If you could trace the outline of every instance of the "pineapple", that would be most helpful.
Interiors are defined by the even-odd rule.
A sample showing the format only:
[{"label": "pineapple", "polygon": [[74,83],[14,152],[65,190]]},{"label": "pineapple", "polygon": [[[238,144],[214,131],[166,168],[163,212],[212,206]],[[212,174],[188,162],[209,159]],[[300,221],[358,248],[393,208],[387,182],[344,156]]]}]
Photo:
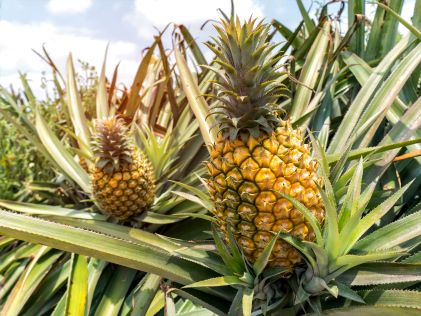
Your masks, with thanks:
[{"label": "pineapple", "polygon": [[[217,56],[216,63],[220,65],[223,71],[215,70],[218,79],[213,82],[218,93],[213,97],[219,100],[220,105],[212,109],[219,127],[217,138],[210,151],[208,188],[215,207],[214,211],[222,231],[226,233],[229,226],[242,250],[250,262],[254,263],[273,236],[273,232],[284,232],[305,240],[313,240],[315,236],[310,226],[300,211],[294,208],[290,202],[279,195],[276,191],[292,196],[310,209],[320,223],[324,221],[324,209],[316,183],[321,184],[321,178],[316,174],[317,162],[312,158],[309,145],[305,143],[302,132],[292,128],[290,122],[281,120],[278,116],[275,102],[283,94],[285,87],[277,81],[281,73],[275,65],[279,59],[271,54],[276,46],[267,42],[269,26],[251,19],[243,23],[237,19],[224,17],[221,25],[214,25],[219,36],[210,46]],[[290,268],[301,261],[301,255],[296,249],[282,240],[277,240],[269,260],[269,266]]]},{"label": "pineapple", "polygon": [[155,193],[155,182],[153,170],[149,162],[139,150],[134,147],[129,138],[127,129],[122,119],[113,117],[97,121],[94,146],[95,161],[95,165],[90,171],[91,178],[94,196],[100,208],[106,213],[118,219],[124,220],[141,213],[152,204]]}]

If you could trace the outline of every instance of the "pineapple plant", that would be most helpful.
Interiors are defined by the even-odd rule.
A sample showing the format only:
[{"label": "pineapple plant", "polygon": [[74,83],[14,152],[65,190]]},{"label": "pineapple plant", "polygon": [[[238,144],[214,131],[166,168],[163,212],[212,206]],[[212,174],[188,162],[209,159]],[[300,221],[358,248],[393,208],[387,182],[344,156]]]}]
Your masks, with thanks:
[{"label": "pineapple plant", "polygon": [[[29,315],[65,314],[65,308],[72,306],[101,315],[105,313],[116,314],[121,308],[125,315],[135,308],[134,314],[146,313],[155,297],[160,298],[162,284],[173,276],[181,283],[190,283],[195,280],[184,270],[189,268],[177,262],[174,266],[168,251],[175,251],[180,248],[179,242],[162,240],[155,232],[187,240],[192,236],[203,238],[209,224],[199,217],[206,211],[182,197],[170,193],[176,186],[170,179],[198,185],[199,181],[193,173],[203,174],[202,157],[206,152],[197,133],[198,125],[193,120],[185,98],[181,95],[173,67],[165,68],[162,64],[169,65],[170,58],[164,49],[158,58],[151,54],[163,46],[158,35],[141,62],[132,86],[119,89],[115,70],[112,83],[107,85],[104,68],[98,81],[96,101],[89,95],[82,93],[84,87],[79,85],[71,56],[68,60],[66,77],[60,74],[57,67],[52,67],[57,94],[53,104],[63,104],[58,110],[61,119],[56,120],[44,115],[42,111],[50,106],[34,97],[29,83],[22,77],[24,92],[15,95],[0,86],[0,112],[37,147],[39,154],[45,156],[51,179],[43,183],[31,183],[27,189],[33,191],[28,195],[17,194],[17,201],[0,200],[1,207],[23,214],[34,211],[34,215],[45,211],[41,226],[47,233],[52,231],[43,225],[49,223],[69,228],[76,222],[80,228],[62,235],[65,240],[74,237],[79,239],[74,245],[84,245],[88,239],[98,249],[86,256],[77,254],[78,250],[72,247],[63,250],[58,244],[52,248],[35,244],[35,240],[20,241],[22,236],[15,238],[0,236],[0,283],[0,314],[12,315],[22,313]],[[117,250],[116,257],[122,258],[123,253],[135,255],[130,261],[135,265],[126,266],[126,259],[115,261],[98,254],[104,252],[100,245]],[[67,284],[81,285],[86,291],[72,297],[71,302],[65,303],[72,289]],[[19,285],[29,273],[35,277],[30,289],[21,289]],[[83,278],[85,269],[96,273],[98,278],[90,279],[90,290],[85,289],[88,280]],[[16,262],[3,259],[21,251],[25,251]],[[137,210],[124,209],[124,203],[132,198]],[[178,310],[196,309],[195,305],[186,299],[186,304]],[[118,243],[123,240],[133,245],[128,248]],[[109,240],[94,240],[91,235],[105,237]],[[110,308],[108,297],[119,303]],[[45,57],[52,66],[54,63],[44,49]],[[127,231],[134,233],[132,241],[128,241]],[[58,283],[54,289],[49,288],[50,281]],[[20,107],[31,107],[31,111],[21,111]],[[86,233],[90,234],[85,241],[79,240]],[[206,275],[210,272],[204,268],[202,272]],[[198,213],[199,218],[188,215]],[[176,84],[167,85],[172,79]],[[33,97],[29,103],[27,96]],[[174,100],[178,103],[170,104]]]},{"label": "pineapple plant", "polygon": [[[183,85],[199,124],[210,155],[208,188],[210,196],[205,196],[194,188],[189,188],[216,217],[215,226],[223,232],[222,237],[215,229],[213,235],[216,248],[227,269],[221,276],[203,280],[186,286],[194,289],[218,286],[229,286],[237,290],[228,315],[340,315],[367,314],[380,315],[388,311],[397,315],[415,315],[419,310],[419,304],[412,304],[410,297],[419,299],[420,293],[409,289],[419,289],[419,276],[406,278],[419,266],[419,227],[420,213],[419,203],[406,199],[420,189],[420,180],[414,175],[402,182],[393,176],[394,159],[400,150],[414,151],[401,157],[416,157],[419,151],[420,119],[410,119],[421,110],[419,95],[411,88],[412,97],[406,106],[400,99],[399,91],[408,98],[408,92],[398,80],[418,82],[420,56],[419,31],[412,29],[373,70],[355,53],[365,45],[360,31],[349,49],[342,51],[363,19],[358,15],[347,33],[342,39],[337,22],[327,15],[327,6],[323,7],[318,25],[306,13],[301,1],[297,1],[304,18],[294,33],[275,20],[271,24],[288,40],[275,56],[292,47],[293,51],[288,73],[274,76],[277,59],[268,57],[271,45],[265,33],[256,26],[265,44],[259,49],[251,31],[254,20],[240,23],[232,12],[230,19],[224,15],[222,26],[216,26],[218,38],[209,46],[216,56],[211,67],[205,67],[216,74],[217,95],[204,94],[196,82],[180,50],[175,52]],[[276,169],[270,164],[277,152],[272,146],[274,139],[276,146],[291,148],[278,162],[288,166],[292,149],[297,149],[313,163],[313,177],[296,172],[292,181],[276,187]],[[278,200],[285,201],[294,212],[287,215],[299,214],[309,233],[308,237],[294,233],[293,229],[280,229],[276,226],[275,205]],[[280,244],[287,244],[305,259],[300,261],[276,264]],[[378,14],[386,14],[388,22],[396,25],[396,13],[385,5],[379,5]],[[255,236],[265,226],[267,236],[257,252]],[[350,16],[364,11],[362,1],[348,6]],[[313,189],[319,212],[312,205],[304,194],[309,187]],[[288,113],[289,120],[281,121],[275,113],[279,107]],[[282,98],[282,83],[291,88],[292,98]],[[257,199],[263,188],[270,198],[260,205]],[[296,192],[287,185],[298,180],[302,187]],[[304,144],[302,133],[310,129],[305,137],[311,139],[311,146]],[[405,211],[391,214],[397,205],[404,207]],[[284,130],[280,141],[276,135],[278,127]],[[410,165],[419,170],[419,157]],[[288,136],[300,140],[283,144]],[[355,87],[351,81],[356,78],[363,87]],[[419,25],[419,18],[414,14],[414,23]],[[403,278],[391,279],[399,274],[398,266]],[[245,180],[250,190],[241,187]],[[259,221],[262,213],[267,221]],[[248,209],[239,207],[247,202]],[[404,231],[412,236],[403,238]],[[383,41],[377,35],[372,40]],[[408,131],[405,136],[399,126]],[[341,68],[343,61],[349,69]],[[385,127],[379,123],[388,121]],[[358,163],[352,160],[362,157]],[[259,172],[267,177],[259,178]]]},{"label": "pineapple plant", "polygon": [[[194,314],[209,315],[419,315],[420,301],[421,264],[419,244],[421,214],[419,200],[421,162],[418,156],[421,104],[417,87],[421,56],[417,18],[413,20],[412,36],[394,37],[398,17],[379,5],[376,15],[383,18],[374,22],[367,42],[360,29],[361,18],[349,19],[350,31],[343,38],[334,17],[322,9],[320,21],[314,21],[301,9],[304,18],[295,31],[271,22],[287,40],[279,51],[291,50],[290,74],[276,79],[289,87],[291,97],[276,100],[289,116],[291,125],[311,140],[312,160],[316,160],[320,178],[317,189],[324,208],[323,224],[298,195],[293,196],[274,189],[270,191],[289,201],[301,214],[314,236],[305,240],[286,231],[271,232],[270,240],[253,263],[246,257],[229,225],[206,213],[215,211],[215,203],[198,178],[206,174],[202,161],[211,162],[210,153],[224,133],[217,130],[216,115],[210,115],[208,102],[221,102],[207,97],[210,79],[220,80],[213,72],[204,69],[195,75],[184,58],[194,58],[189,64],[207,64],[193,38],[184,26],[177,25],[174,51],[165,51],[159,39],[146,51],[134,84],[120,101],[113,95],[106,96],[105,77],[99,79],[96,113],[85,109],[77,99],[78,90],[67,80],[72,102],[62,104],[69,110],[67,123],[46,120],[38,113],[35,125],[25,113],[21,113],[15,98],[3,89],[0,94],[0,111],[40,149],[58,174],[49,185],[32,187],[44,193],[41,200],[0,201],[0,254],[0,313],[7,315],[190,315]],[[95,166],[94,148],[89,147],[95,125],[91,118],[114,116],[113,110],[133,128],[136,143],[153,166],[156,178],[156,198],[147,210],[123,223],[98,213],[92,199],[90,175],[77,162],[84,156],[89,169]],[[272,266],[274,250],[280,239],[296,249],[304,259],[292,267]],[[347,6],[349,17],[363,13],[362,1],[354,1]],[[157,46],[162,56],[152,68],[146,61]],[[35,105],[40,102],[32,97],[27,85],[23,100]],[[365,53],[366,47],[385,47],[376,56]],[[168,56],[174,54],[178,63],[175,72]],[[58,187],[68,197],[56,196],[51,189]],[[294,130],[277,118],[279,128]],[[221,138],[226,144],[238,137]],[[203,137],[194,133],[199,126]],[[186,43],[190,50],[180,49]],[[217,224],[212,231],[210,223]],[[190,107],[196,116],[194,121]]]},{"label": "pineapple plant", "polygon": [[133,216],[138,215],[152,204],[155,194],[155,184],[154,173],[150,163],[141,151],[135,147],[131,140],[129,132],[122,119],[114,117],[102,119],[97,121],[94,145],[95,164],[90,173],[93,190],[93,195],[101,209],[106,213],[118,219],[125,220]]},{"label": "pineapple plant", "polygon": [[[317,174],[317,161],[312,158],[310,145],[306,144],[302,132],[292,128],[290,121],[285,121],[280,118],[276,106],[276,100],[284,94],[285,86],[278,80],[284,73],[274,66],[281,57],[270,54],[277,45],[268,43],[269,25],[251,20],[241,23],[239,19],[225,17],[221,22],[221,26],[215,26],[219,35],[214,44],[208,45],[217,56],[215,61],[222,69],[216,70],[217,78],[214,83],[218,90],[214,97],[221,101],[213,110],[218,130],[218,136],[210,151],[208,187],[215,206],[215,214],[223,231],[229,226],[247,258],[253,263],[260,255],[272,237],[271,231],[288,233],[303,240],[313,240],[315,236],[310,225],[299,210],[277,192],[292,196],[309,208],[320,224],[324,218],[324,209],[317,185],[321,185],[321,179]],[[268,265],[290,268],[301,261],[301,256],[297,250],[283,240],[277,240]]]}]

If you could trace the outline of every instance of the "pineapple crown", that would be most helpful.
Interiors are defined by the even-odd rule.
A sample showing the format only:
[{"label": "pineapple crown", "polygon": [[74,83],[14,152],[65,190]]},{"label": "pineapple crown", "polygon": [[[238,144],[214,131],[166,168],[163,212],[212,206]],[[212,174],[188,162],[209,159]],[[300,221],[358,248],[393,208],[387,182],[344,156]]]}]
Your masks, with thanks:
[{"label": "pineapple crown", "polygon": [[284,96],[287,89],[279,80],[283,72],[278,70],[282,65],[277,64],[282,55],[272,53],[277,44],[270,44],[269,39],[270,25],[264,23],[251,18],[247,21],[241,23],[238,16],[234,17],[234,12],[229,19],[221,10],[223,16],[219,24],[214,25],[218,34],[218,38],[212,37],[213,43],[205,43],[216,55],[215,63],[220,67],[207,67],[216,73],[217,80],[212,81],[217,91],[216,95],[212,95],[217,101],[211,109],[211,115],[217,115],[219,130],[224,136],[232,139],[237,137],[238,133],[249,133],[255,138],[262,132],[270,133],[279,123],[279,108],[276,103],[279,97]]},{"label": "pineapple crown", "polygon": [[94,136],[93,151],[96,159],[95,162],[95,166],[100,169],[109,174],[120,168],[124,163],[132,163],[133,159],[132,158],[133,146],[129,138],[128,128],[125,126],[124,121],[120,118],[115,117],[105,118],[106,119],[97,120],[95,125],[96,129]]}]

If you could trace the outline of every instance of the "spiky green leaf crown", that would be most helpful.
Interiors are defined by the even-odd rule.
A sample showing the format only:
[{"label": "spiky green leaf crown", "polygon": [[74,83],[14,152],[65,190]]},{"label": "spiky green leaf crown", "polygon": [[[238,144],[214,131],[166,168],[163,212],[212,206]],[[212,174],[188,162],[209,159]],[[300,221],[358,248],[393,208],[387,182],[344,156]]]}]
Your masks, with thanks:
[{"label": "spiky green leaf crown", "polygon": [[279,109],[275,103],[280,96],[285,96],[286,86],[279,82],[280,77],[283,73],[279,71],[280,65],[276,65],[282,56],[272,54],[276,44],[271,44],[268,39],[270,26],[260,21],[251,18],[243,23],[232,15],[230,19],[224,14],[220,24],[214,26],[218,34],[218,38],[212,38],[214,43],[206,44],[216,55],[216,62],[221,68],[209,67],[217,74],[217,80],[212,81],[218,93],[214,96],[219,102],[211,108],[211,113],[217,115],[219,129],[227,137],[234,138],[240,133],[245,132],[255,136],[262,132],[270,133],[279,122],[278,115]]},{"label": "spiky green leaf crown", "polygon": [[96,158],[95,165],[98,168],[109,174],[119,169],[124,163],[132,163],[133,159],[132,158],[133,146],[129,136],[128,129],[124,124],[124,120],[114,117],[103,119],[96,121],[96,131],[94,135],[93,150]]}]

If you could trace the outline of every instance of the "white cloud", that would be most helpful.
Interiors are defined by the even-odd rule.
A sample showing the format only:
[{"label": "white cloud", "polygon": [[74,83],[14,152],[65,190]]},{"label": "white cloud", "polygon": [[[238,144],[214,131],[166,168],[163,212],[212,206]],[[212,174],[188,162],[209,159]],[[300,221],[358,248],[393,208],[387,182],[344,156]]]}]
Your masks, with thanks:
[{"label": "white cloud", "polygon": [[[172,0],[135,0],[135,6],[136,10],[150,20],[154,25],[161,26],[165,25],[170,22],[181,23],[187,24],[193,22],[203,22],[208,19],[214,19],[218,17],[217,9],[221,9],[228,14],[230,13],[230,1],[226,0],[199,1],[197,0],[180,0],[176,1]],[[258,17],[263,17],[263,12],[262,7],[253,0],[241,0],[241,4],[237,0],[236,13],[243,18],[247,18],[251,15]]]},{"label": "white cloud", "polygon": [[[150,39],[152,34],[158,33],[154,27],[161,29],[169,23],[184,24],[188,26],[190,31],[194,34],[200,33],[200,27],[205,21],[213,19],[218,19],[220,16],[218,9],[222,9],[228,15],[231,9],[229,0],[214,0],[210,1],[188,0],[135,0],[134,3],[135,10],[124,18],[134,25],[140,37]],[[261,18],[264,16],[262,5],[255,0],[237,0],[235,8],[237,14],[244,19],[252,16]]]},{"label": "white cloud", "polygon": [[[31,49],[41,51],[43,43],[63,74],[65,73],[65,65],[68,54],[72,52],[74,60],[80,59],[94,65],[99,72],[102,63],[107,41],[89,36],[87,30],[66,29],[58,27],[50,23],[27,24],[5,21],[0,21],[0,56],[0,60],[6,61],[0,65],[0,84],[7,86],[11,84],[20,87],[17,71],[27,73],[29,79],[33,81],[35,88],[39,87],[42,71],[50,72],[49,66],[37,56]],[[130,83],[135,74],[141,51],[136,44],[126,41],[116,41],[110,43],[107,65],[107,75],[111,77],[114,66],[121,61],[119,69],[119,79],[126,84]]]},{"label": "white cloud", "polygon": [[92,4],[92,0],[50,0],[48,3],[47,7],[50,12],[56,14],[68,13],[69,14],[85,12],[86,10],[90,8]]},{"label": "white cloud", "polygon": [[[134,6],[133,11],[126,15],[123,19],[127,22],[133,25],[138,35],[142,39],[152,43],[153,35],[158,35],[158,30],[162,31],[169,23],[184,24],[195,39],[208,61],[213,54],[202,44],[205,41],[209,40],[210,35],[214,35],[214,30],[210,22],[201,30],[203,23],[209,20],[218,20],[221,16],[217,9],[221,9],[225,14],[229,15],[231,10],[231,0],[213,0],[209,1],[193,0],[134,0]],[[251,16],[258,18],[264,18],[264,6],[256,0],[235,0],[235,13],[242,19],[247,19]],[[165,47],[172,47],[171,32],[171,26],[164,35],[162,39]]]}]

